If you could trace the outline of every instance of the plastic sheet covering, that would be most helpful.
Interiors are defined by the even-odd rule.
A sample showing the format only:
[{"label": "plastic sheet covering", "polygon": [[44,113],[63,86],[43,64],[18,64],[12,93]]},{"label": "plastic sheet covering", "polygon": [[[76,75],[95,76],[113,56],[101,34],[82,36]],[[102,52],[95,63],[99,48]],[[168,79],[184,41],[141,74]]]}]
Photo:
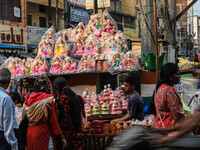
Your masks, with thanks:
[{"label": "plastic sheet covering", "polygon": [[69,55],[70,47],[69,45],[68,47],[68,43],[65,39],[64,41],[62,37],[58,37],[58,38],[55,44],[54,55],[55,56],[65,56]]},{"label": "plastic sheet covering", "polygon": [[69,72],[68,73],[70,72],[72,73],[76,71],[77,71],[77,62],[70,57],[68,56],[64,58],[63,63],[63,73]]},{"label": "plastic sheet covering", "polygon": [[183,101],[186,102],[184,103],[188,105],[195,92],[197,91],[198,83],[198,79],[192,78],[183,78],[185,77],[181,78],[181,81],[183,85]]},{"label": "plastic sheet covering", "polygon": [[41,41],[38,46],[38,55],[42,55],[44,57],[49,58],[47,57],[51,57],[53,56],[54,46],[55,41],[56,37],[55,30],[53,26],[49,28],[42,37]]},{"label": "plastic sheet covering", "polygon": [[32,61],[31,68],[31,74],[34,75],[40,75],[45,74],[49,72],[49,65],[46,59],[44,58],[40,55],[39,55]]},{"label": "plastic sheet covering", "polygon": [[63,72],[63,59],[59,56],[54,56],[51,60],[51,64],[50,73],[53,74],[58,74]]}]

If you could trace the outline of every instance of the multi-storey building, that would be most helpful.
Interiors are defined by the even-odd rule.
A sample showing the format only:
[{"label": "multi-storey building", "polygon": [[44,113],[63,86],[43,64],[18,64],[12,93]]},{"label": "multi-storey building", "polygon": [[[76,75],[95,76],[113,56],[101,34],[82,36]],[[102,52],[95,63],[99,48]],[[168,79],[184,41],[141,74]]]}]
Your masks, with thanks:
[{"label": "multi-storey building", "polygon": [[0,9],[1,7],[0,14],[0,49],[6,56],[13,55],[20,56],[17,54],[20,54],[22,52],[26,52],[27,39],[26,20],[26,0],[0,0]]}]

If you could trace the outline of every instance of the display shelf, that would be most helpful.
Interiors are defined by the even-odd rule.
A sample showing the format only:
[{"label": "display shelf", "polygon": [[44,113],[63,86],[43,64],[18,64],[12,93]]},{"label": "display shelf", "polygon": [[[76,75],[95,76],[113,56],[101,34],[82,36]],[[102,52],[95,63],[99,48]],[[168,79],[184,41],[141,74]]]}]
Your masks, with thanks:
[{"label": "display shelf", "polygon": [[43,74],[31,75],[24,75],[16,76],[12,76],[12,79],[15,80],[27,78],[33,78],[41,76],[49,76],[47,77],[56,76],[69,75],[88,74],[97,74],[110,73],[111,75],[115,75],[128,72],[131,71],[129,72],[136,71],[141,71],[141,69],[139,68],[134,68],[136,69],[131,69],[115,70],[109,70],[108,72],[98,71],[79,71],[81,72],[77,71],[71,72],[55,73],[54,74],[50,73]]},{"label": "display shelf", "polygon": [[118,115],[101,115],[97,117],[91,116],[93,117],[88,117],[87,119],[88,121],[97,120],[110,120],[123,117],[125,114],[122,114]]}]

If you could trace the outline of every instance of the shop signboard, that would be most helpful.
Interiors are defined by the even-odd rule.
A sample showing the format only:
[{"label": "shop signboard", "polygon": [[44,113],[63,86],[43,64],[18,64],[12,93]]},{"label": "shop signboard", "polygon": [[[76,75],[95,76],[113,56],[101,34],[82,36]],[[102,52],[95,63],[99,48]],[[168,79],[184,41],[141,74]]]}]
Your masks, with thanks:
[{"label": "shop signboard", "polygon": [[28,35],[26,36],[28,36],[27,41],[27,46],[32,48],[36,48],[40,42],[43,34],[47,31],[47,28],[43,28],[30,26],[27,26]]},{"label": "shop signboard", "polygon": [[[98,0],[98,8],[103,8],[110,7],[110,0]],[[88,10],[89,9],[94,9],[94,0],[85,0],[86,9]]]},{"label": "shop signboard", "polygon": [[86,10],[83,8],[70,6],[70,21],[75,22],[79,23],[77,22],[84,22],[82,23],[87,24],[89,22],[90,16],[90,10]]},{"label": "shop signboard", "polygon": [[0,25],[0,27],[2,30],[0,32],[0,44],[8,45],[12,46],[16,46],[25,47],[27,46],[27,30],[28,29],[19,27],[4,25]]}]

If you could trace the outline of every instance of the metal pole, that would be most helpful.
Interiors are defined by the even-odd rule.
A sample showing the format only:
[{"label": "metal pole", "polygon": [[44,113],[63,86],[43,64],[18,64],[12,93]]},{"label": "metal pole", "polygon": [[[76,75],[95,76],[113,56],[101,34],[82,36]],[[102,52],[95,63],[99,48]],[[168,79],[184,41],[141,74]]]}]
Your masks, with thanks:
[{"label": "metal pole", "polygon": [[155,39],[155,47],[156,61],[156,78],[158,82],[159,76],[159,65],[158,50],[158,42],[157,27],[157,14],[156,10],[157,12],[156,7],[156,0],[153,0],[154,15],[154,25]]},{"label": "metal pole", "polygon": [[58,5],[58,0],[56,0],[56,31],[60,30],[59,29],[59,18]]},{"label": "metal pole", "polygon": [[52,25],[52,18],[51,5],[51,0],[48,0],[48,7],[49,5],[48,10],[48,22],[50,28]]},{"label": "metal pole", "polygon": [[94,14],[98,14],[98,0],[93,0],[94,4],[93,14],[94,12]]},{"label": "metal pole", "polygon": [[198,49],[200,44],[199,41],[200,43],[199,36],[199,19],[200,17],[198,15],[197,18],[197,35],[198,45]]},{"label": "metal pole", "polygon": [[69,14],[68,11],[68,0],[64,0],[64,27],[65,29],[68,28],[68,24],[69,20],[68,15]]}]

